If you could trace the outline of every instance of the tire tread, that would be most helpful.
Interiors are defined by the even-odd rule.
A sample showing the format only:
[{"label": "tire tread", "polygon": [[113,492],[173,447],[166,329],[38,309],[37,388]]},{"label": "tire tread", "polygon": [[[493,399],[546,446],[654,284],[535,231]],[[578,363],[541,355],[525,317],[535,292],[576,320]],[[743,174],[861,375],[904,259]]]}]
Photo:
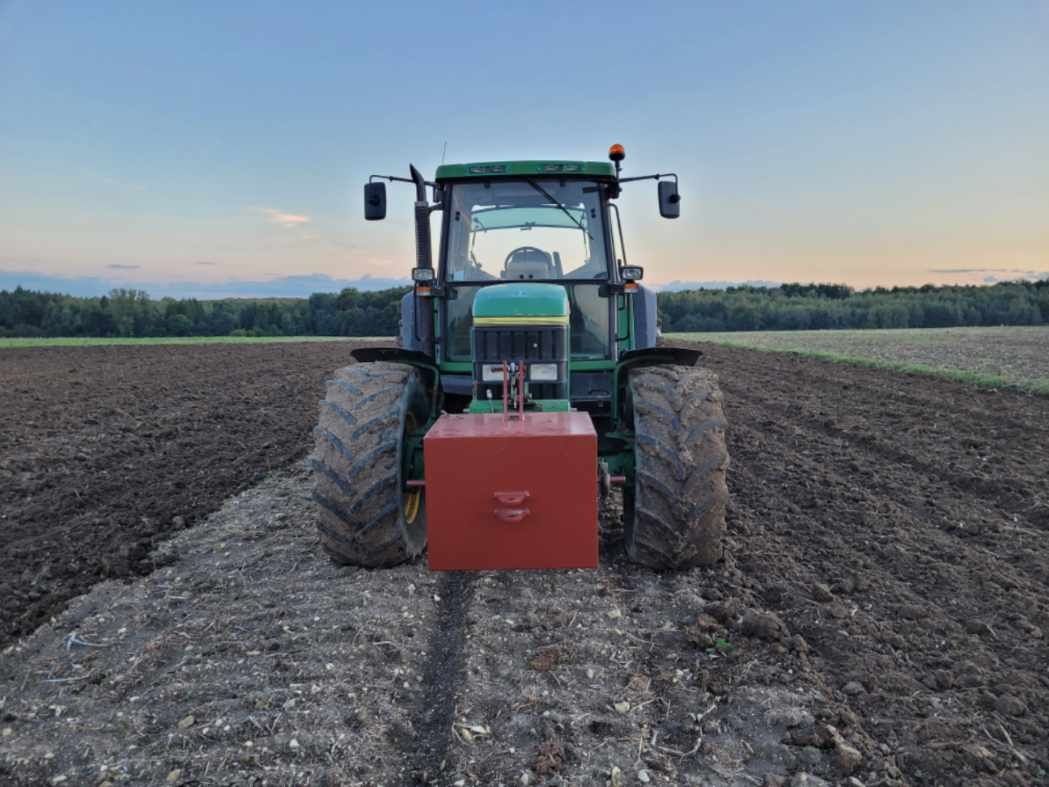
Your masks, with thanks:
[{"label": "tire tread", "polygon": [[658,570],[674,570],[713,564],[721,558],[728,494],[726,478],[729,459],[725,441],[726,422],[716,375],[706,369],[680,366],[652,366],[632,372],[629,384],[635,431],[635,481],[632,493],[625,496],[626,548],[630,559]]},{"label": "tire tread", "polygon": [[308,462],[313,474],[318,533],[323,550],[337,563],[368,567],[391,567],[416,556],[408,546],[402,529],[399,478],[401,427],[409,401],[409,387],[417,381],[417,373],[406,365],[379,362],[351,365],[337,370],[326,384],[326,396],[321,403],[314,448]]}]

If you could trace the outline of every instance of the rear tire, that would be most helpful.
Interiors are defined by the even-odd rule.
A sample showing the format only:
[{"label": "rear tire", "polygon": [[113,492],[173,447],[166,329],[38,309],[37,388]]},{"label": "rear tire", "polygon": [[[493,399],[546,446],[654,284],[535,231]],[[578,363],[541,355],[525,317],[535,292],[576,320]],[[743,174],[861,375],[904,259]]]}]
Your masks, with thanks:
[{"label": "rear tire", "polygon": [[322,547],[336,563],[368,567],[390,567],[420,555],[426,544],[425,494],[420,488],[405,493],[402,476],[402,451],[405,433],[425,424],[430,414],[429,400],[418,370],[391,362],[357,363],[337,370],[327,384],[326,397],[321,403],[314,450],[309,459],[314,475],[314,499],[317,505],[318,529]]},{"label": "rear tire", "polygon": [[680,366],[651,366],[630,373],[626,411],[632,417],[635,436],[635,482],[624,491],[624,533],[627,555],[634,561],[657,570],[678,569],[714,564],[721,558],[728,496],[726,474],[729,460],[725,440],[726,422],[716,375],[705,369]]}]

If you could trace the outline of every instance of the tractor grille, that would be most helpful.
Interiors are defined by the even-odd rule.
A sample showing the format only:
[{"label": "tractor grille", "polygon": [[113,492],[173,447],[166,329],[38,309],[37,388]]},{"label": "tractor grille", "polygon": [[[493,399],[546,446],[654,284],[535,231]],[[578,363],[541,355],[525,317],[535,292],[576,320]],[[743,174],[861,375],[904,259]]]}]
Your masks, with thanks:
[{"label": "tractor grille", "polygon": [[497,363],[502,361],[549,362],[559,362],[564,361],[566,327],[561,326],[550,326],[532,329],[473,327],[474,347],[474,361],[481,363]]},{"label": "tractor grille", "polygon": [[504,362],[553,363],[558,365],[558,382],[529,383],[528,390],[534,399],[568,399],[567,351],[567,326],[547,326],[531,328],[504,327],[474,327],[472,329],[474,377],[480,395],[484,396],[484,388],[492,389],[494,398],[501,395],[502,384],[482,383],[482,367],[486,364],[500,364]]}]

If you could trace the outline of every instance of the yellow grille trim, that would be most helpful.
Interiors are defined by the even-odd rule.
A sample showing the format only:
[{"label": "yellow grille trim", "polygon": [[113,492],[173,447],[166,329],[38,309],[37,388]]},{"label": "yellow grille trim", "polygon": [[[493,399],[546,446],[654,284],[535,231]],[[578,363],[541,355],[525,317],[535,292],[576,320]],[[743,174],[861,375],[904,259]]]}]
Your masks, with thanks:
[{"label": "yellow grille trim", "polygon": [[476,317],[472,323],[476,326],[503,326],[526,325],[553,326],[569,324],[569,316],[511,316],[489,317]]}]

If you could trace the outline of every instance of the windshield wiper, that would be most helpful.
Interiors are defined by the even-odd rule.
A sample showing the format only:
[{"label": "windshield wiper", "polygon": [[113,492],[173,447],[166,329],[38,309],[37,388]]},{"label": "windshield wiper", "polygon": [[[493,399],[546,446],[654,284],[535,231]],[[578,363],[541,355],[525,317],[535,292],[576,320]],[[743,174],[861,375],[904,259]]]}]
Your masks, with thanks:
[{"label": "windshield wiper", "polygon": [[535,182],[526,178],[525,182],[557,206],[571,221],[593,241],[593,237],[580,221],[560,202],[547,191]]}]

